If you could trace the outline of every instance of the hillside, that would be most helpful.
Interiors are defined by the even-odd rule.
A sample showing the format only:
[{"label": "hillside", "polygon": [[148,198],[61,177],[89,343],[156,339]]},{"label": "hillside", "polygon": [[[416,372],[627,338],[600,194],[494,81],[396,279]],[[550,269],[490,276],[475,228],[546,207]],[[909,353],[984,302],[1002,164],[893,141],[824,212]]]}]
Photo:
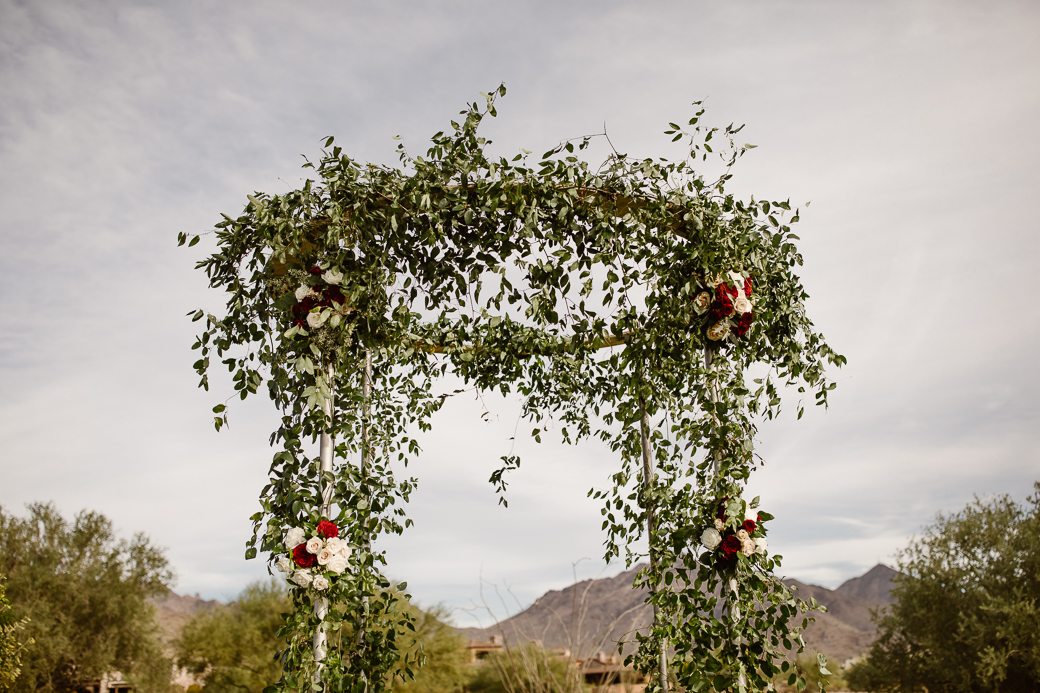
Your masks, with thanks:
[{"label": "hillside", "polygon": [[156,607],[156,620],[160,628],[163,642],[167,645],[178,636],[186,623],[196,614],[203,611],[215,608],[221,604],[218,600],[203,600],[198,595],[178,595],[171,590],[164,597],[153,602]]},{"label": "hillside", "polygon": [[[612,649],[627,634],[646,627],[652,619],[650,609],[643,603],[645,591],[631,589],[632,580],[642,565],[613,577],[580,582],[560,590],[549,591],[520,613],[489,627],[464,629],[461,634],[470,639],[486,640],[492,635],[502,635],[510,642],[541,641],[546,648],[564,647],[581,655]],[[834,590],[789,579],[784,583],[795,588],[802,599],[814,598],[828,608],[828,613],[816,613],[816,621],[807,628],[806,640],[809,645],[841,663],[864,652],[876,636],[870,609],[891,603],[891,579],[897,572],[881,563],[863,575],[849,580]]]}]

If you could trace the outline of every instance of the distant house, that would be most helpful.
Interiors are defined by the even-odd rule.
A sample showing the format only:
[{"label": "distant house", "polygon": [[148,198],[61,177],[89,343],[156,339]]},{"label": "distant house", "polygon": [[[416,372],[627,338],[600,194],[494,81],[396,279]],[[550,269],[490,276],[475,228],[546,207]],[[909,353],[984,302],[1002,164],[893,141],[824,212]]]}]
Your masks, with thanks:
[{"label": "distant house", "polygon": [[133,693],[134,689],[133,685],[126,681],[119,672],[103,675],[100,680],[86,682],[77,689],[77,693]]},{"label": "distant house", "polygon": [[491,635],[488,640],[469,640],[466,647],[467,656],[466,660],[466,664],[481,665],[490,653],[504,649],[504,641],[502,635]]}]

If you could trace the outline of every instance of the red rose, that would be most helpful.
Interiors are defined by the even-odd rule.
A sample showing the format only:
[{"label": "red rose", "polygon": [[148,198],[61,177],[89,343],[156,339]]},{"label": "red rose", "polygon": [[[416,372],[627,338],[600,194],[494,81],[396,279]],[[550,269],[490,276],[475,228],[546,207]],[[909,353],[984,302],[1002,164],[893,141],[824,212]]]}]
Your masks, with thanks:
[{"label": "red rose", "polygon": [[320,267],[316,266],[313,266],[307,271],[313,275],[321,275],[322,271]]},{"label": "red rose", "polygon": [[325,538],[329,538],[338,537],[338,527],[333,523],[322,519],[317,526],[317,534]]},{"label": "red rose", "polygon": [[752,281],[750,277],[747,277],[744,282],[744,292],[747,297],[750,297],[752,294]]},{"label": "red rose", "polygon": [[341,305],[345,303],[345,298],[340,288],[336,286],[330,286],[326,288],[325,293],[326,299],[341,304]]},{"label": "red rose", "polygon": [[737,295],[737,290],[727,284],[719,284],[715,291],[715,298],[710,307],[709,317],[712,323],[716,322],[733,314],[734,310],[731,299]]},{"label": "red rose", "polygon": [[742,526],[745,531],[750,535],[755,531],[757,526],[755,520],[746,519]]},{"label": "red rose", "polygon": [[314,566],[316,562],[316,556],[308,552],[306,548],[306,544],[300,544],[293,549],[292,553],[293,559],[297,566],[304,568],[309,568]]},{"label": "red rose", "polygon": [[749,312],[739,315],[734,322],[734,333],[738,336],[742,336],[748,332],[753,321],[753,312]]},{"label": "red rose", "polygon": [[727,556],[731,556],[741,551],[741,541],[733,534],[727,534],[723,539],[720,546],[721,551]]}]

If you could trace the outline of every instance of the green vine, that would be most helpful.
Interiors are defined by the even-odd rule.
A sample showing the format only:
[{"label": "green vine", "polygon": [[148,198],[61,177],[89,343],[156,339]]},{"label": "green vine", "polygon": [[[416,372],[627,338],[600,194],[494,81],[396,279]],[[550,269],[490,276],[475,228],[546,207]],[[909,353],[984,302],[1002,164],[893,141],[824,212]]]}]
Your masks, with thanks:
[{"label": "green vine", "polygon": [[[782,386],[793,386],[825,406],[832,387],[823,369],[845,361],[828,347],[804,313],[805,292],[795,272],[802,262],[790,227],[799,217],[787,202],[743,201],[724,191],[735,163],[752,145],[736,146],[737,129],[704,127],[699,110],[684,129],[673,123],[667,132],[688,154],[679,161],[636,159],[615,152],[596,168],[580,157],[593,137],[562,142],[531,164],[528,155],[492,158],[478,128],[504,87],[463,111],[449,133],[437,132],[426,155],[412,158],[400,145],[400,168],[363,164],[344,155],[331,137],[303,188],[283,195],[253,194],[241,215],[216,225],[217,251],[197,264],[228,297],[223,317],[194,312],[206,324],[196,343],[201,387],[207,388],[212,356],[228,367],[240,398],[256,393],[264,382],[283,420],[270,439],[276,451],[246,557],[262,552],[305,584],[292,591],[297,609],[287,622],[284,689],[380,690],[393,684],[389,671],[405,671],[394,636],[410,625],[381,569],[386,558],[371,546],[380,533],[401,533],[408,524],[403,508],[417,481],[397,477],[420,449],[410,430],[428,430],[445,396],[435,394],[436,380],[450,370],[477,389],[520,393],[536,439],[552,425],[567,443],[594,437],[606,442],[622,462],[609,489],[589,493],[603,501],[606,556],[638,561],[635,541],[646,540],[652,565],[637,580],[650,587],[656,620],[631,658],[657,689],[671,681],[691,690],[760,690],[791,665],[785,652],[802,649],[800,615],[814,607],[800,602],[772,575],[781,557],[767,554],[763,512],[740,494],[757,461],[752,451],[757,422],[778,415]],[[331,473],[303,450],[324,435],[337,442]],[[307,567],[300,536],[343,561]],[[710,181],[697,171],[721,140],[722,174]],[[509,456],[490,479],[501,492],[519,459]],[[315,661],[311,642],[319,628],[328,634],[328,654]],[[224,405],[216,406],[216,428],[227,422]],[[756,364],[763,376],[751,381],[747,371]],[[330,521],[342,535],[324,536]]]}]

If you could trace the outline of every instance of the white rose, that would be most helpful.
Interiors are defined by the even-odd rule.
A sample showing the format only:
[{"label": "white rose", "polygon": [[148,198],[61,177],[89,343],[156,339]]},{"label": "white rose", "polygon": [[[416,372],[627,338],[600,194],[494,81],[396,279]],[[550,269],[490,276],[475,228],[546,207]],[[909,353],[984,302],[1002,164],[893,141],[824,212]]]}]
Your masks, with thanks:
[{"label": "white rose", "polygon": [[283,556],[277,560],[276,565],[277,570],[283,573],[289,573],[292,569],[292,563],[287,557]]},{"label": "white rose", "polygon": [[328,284],[335,285],[339,285],[342,281],[344,276],[342,272],[335,272],[328,268],[321,276],[324,281]]},{"label": "white rose", "polygon": [[693,303],[695,311],[698,315],[703,315],[709,309],[711,302],[711,296],[708,292],[704,291],[695,296]]},{"label": "white rose", "polygon": [[306,588],[311,584],[313,578],[311,574],[305,570],[297,570],[292,576],[292,581],[301,587]]},{"label": "white rose", "polygon": [[324,311],[317,312],[310,312],[307,316],[307,324],[312,329],[316,329],[324,323]]},{"label": "white rose", "polygon": [[284,541],[287,548],[291,550],[300,544],[304,543],[306,539],[303,529],[297,527],[293,527],[286,533]]},{"label": "white rose", "polygon": [[755,553],[765,555],[768,545],[767,538],[761,537],[754,540],[755,548]]},{"label": "white rose", "polygon": [[314,554],[318,554],[323,547],[322,540],[318,537],[313,537],[306,542],[306,549],[309,553]]},{"label": "white rose", "polygon": [[744,282],[744,278],[742,274],[738,272],[734,271],[730,271],[728,274],[729,279],[735,283],[738,288],[743,287]]},{"label": "white rose", "polygon": [[326,540],[325,547],[334,554],[340,553],[345,547],[346,543],[339,537],[333,537]]},{"label": "white rose", "polygon": [[749,520],[754,521],[757,525],[758,519],[758,515],[757,511],[749,506],[746,508],[745,515],[745,520]]},{"label": "white rose", "polygon": [[333,573],[338,574],[342,573],[348,566],[348,559],[344,556],[337,554],[330,559],[326,566],[327,570]]},{"label": "white rose", "polygon": [[320,575],[313,579],[312,585],[315,590],[319,591],[323,591],[328,589],[330,585],[326,578]]},{"label": "white rose", "polygon": [[326,547],[321,550],[317,555],[317,560],[318,564],[323,566],[328,564],[329,561],[335,554]]},{"label": "white rose", "polygon": [[724,339],[729,335],[730,325],[728,320],[722,320],[707,330],[707,337],[711,340],[716,341],[720,341]]},{"label": "white rose", "polygon": [[709,550],[713,550],[719,546],[722,540],[722,537],[719,531],[713,527],[709,527],[703,531],[700,540],[702,545]]},{"label": "white rose", "polygon": [[733,302],[734,310],[739,314],[745,314],[751,312],[753,308],[752,302],[741,292]]},{"label": "white rose", "polygon": [[313,293],[313,288],[303,283],[295,292],[295,296],[298,301],[302,301]]},{"label": "white rose", "polygon": [[725,523],[722,519],[718,518],[717,517],[714,521],[714,525],[716,529],[720,531],[724,529],[725,525]]}]

